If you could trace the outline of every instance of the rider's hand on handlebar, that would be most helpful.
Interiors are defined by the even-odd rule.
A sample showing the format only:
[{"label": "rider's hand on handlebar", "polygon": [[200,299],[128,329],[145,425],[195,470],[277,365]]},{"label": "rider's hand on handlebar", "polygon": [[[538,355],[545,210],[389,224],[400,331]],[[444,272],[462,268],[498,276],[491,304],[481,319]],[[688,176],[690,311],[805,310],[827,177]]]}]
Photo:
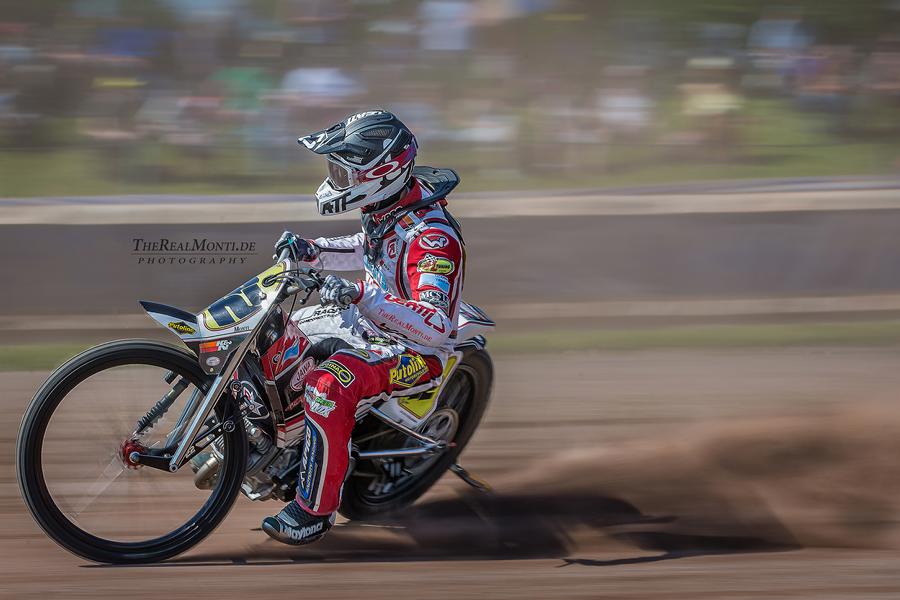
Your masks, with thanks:
[{"label": "rider's hand on handlebar", "polygon": [[333,304],[338,306],[342,309],[359,300],[362,294],[362,282],[354,283],[349,281],[335,275],[328,275],[319,290],[321,304],[326,305]]},{"label": "rider's hand on handlebar", "polygon": [[318,250],[313,244],[289,231],[285,231],[281,236],[274,246],[276,259],[284,249],[288,249],[292,259],[298,262],[314,262],[318,256]]}]

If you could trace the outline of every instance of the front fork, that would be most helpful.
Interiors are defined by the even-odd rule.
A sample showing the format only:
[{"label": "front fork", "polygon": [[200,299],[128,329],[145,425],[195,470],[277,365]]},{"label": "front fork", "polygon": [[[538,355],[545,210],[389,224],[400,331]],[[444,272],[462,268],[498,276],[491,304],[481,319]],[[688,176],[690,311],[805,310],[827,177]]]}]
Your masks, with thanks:
[{"label": "front fork", "polygon": [[[132,443],[168,409],[188,384],[183,378],[143,417],[139,420],[131,437],[123,446],[122,453],[127,466],[134,467],[143,465],[168,471],[172,473],[176,472],[194,456],[208,447],[217,436],[233,430],[236,425],[233,414],[219,423],[209,422],[209,416],[226,391],[233,374],[252,346],[257,334],[255,329],[242,342],[232,354],[225,367],[214,379],[207,393],[201,397],[199,390],[194,392],[182,412],[173,430],[168,434],[164,449],[148,449]],[[175,379],[171,373],[165,380],[170,383]]]}]

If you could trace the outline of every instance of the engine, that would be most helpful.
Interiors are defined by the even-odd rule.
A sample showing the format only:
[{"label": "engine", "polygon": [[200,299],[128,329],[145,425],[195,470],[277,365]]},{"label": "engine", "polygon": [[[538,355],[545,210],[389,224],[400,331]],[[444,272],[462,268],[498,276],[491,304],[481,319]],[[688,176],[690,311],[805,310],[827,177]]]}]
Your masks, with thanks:
[{"label": "engine", "polygon": [[[269,409],[259,390],[263,388],[263,381],[279,380],[284,404],[289,405],[299,393],[288,384],[302,363],[306,373],[311,366],[312,359],[301,361],[309,342],[279,308],[273,312],[261,329],[257,342],[261,367],[252,362],[240,365],[231,384],[231,392],[240,405],[249,443],[248,459],[241,491],[252,500],[264,500],[278,498],[286,501],[293,498],[301,452],[297,447],[303,440],[302,422],[292,430],[292,435],[285,448],[279,448],[273,440]],[[190,461],[195,474],[195,485],[201,489],[211,489],[215,485],[224,455],[223,440],[219,437],[208,450]],[[302,403],[294,403],[298,406],[284,417],[295,416],[303,410]]]},{"label": "engine", "polygon": [[[251,500],[265,500],[276,498],[286,502],[294,497],[297,471],[300,461],[300,449],[296,446],[285,448],[278,448],[268,434],[249,419],[244,416],[244,425],[247,431],[249,444],[247,465],[244,480],[241,487],[242,493]],[[223,441],[220,437],[210,447],[209,451],[199,455],[191,461],[191,466],[195,473],[194,483],[198,489],[212,489],[215,485],[224,455]]]}]

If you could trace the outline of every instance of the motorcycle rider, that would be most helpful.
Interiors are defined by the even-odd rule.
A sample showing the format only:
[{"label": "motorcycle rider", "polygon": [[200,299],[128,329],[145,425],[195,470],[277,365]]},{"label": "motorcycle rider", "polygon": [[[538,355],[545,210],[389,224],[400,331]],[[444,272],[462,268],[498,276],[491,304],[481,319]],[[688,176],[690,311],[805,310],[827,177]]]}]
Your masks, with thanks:
[{"label": "motorcycle rider", "polygon": [[457,221],[447,212],[445,196],[459,181],[451,169],[414,168],[417,146],[415,136],[394,114],[383,110],[368,110],[298,140],[304,147],[327,158],[328,176],[315,193],[320,214],[329,216],[361,208],[362,232],[340,237],[305,239],[286,231],[275,245],[276,253],[287,249],[295,259],[329,271],[366,270],[365,280],[352,281],[329,274],[320,290],[321,306],[299,311],[292,317],[303,321],[302,330],[313,340],[315,331],[328,332],[318,343],[323,361],[305,377],[305,443],[296,497],[276,515],[263,519],[262,528],[270,537],[288,544],[305,544],[321,538],[334,523],[351,457],[351,433],[357,417],[372,403],[393,396],[417,394],[439,384],[447,357],[454,344],[465,265],[465,252]]}]

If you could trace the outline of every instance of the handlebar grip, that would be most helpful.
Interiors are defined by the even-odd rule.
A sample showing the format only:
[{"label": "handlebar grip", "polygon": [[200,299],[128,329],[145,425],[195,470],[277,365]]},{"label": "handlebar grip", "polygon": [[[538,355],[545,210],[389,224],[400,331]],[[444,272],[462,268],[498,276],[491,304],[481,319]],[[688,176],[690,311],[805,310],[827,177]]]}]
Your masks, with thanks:
[{"label": "handlebar grip", "polygon": [[353,301],[353,296],[349,294],[342,294],[339,298],[339,303],[343,306],[349,306]]},{"label": "handlebar grip", "polygon": [[282,250],[277,256],[273,255],[273,259],[276,263],[282,261],[286,259],[292,259],[290,248],[286,246]]}]

